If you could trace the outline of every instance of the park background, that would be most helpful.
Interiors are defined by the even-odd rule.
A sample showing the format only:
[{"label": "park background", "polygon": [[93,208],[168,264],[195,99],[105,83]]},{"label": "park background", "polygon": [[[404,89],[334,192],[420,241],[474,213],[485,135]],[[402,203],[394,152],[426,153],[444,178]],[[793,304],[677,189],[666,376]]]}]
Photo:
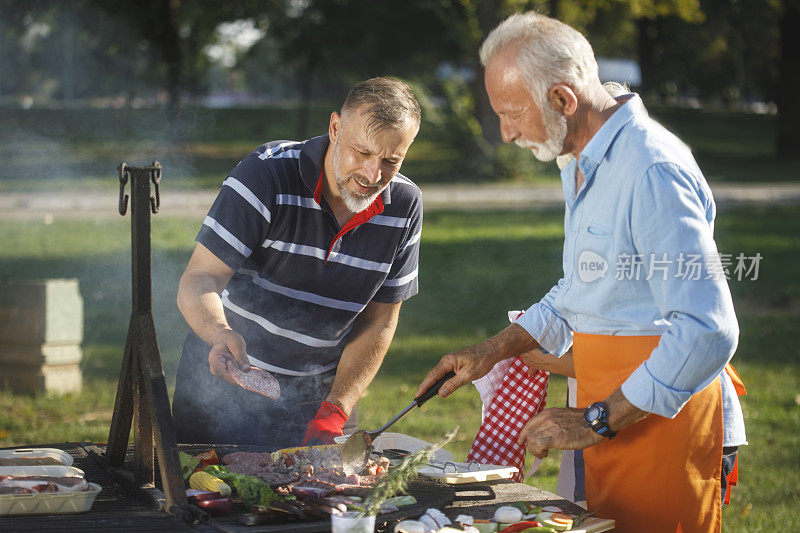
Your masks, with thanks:
[{"label": "park background", "polygon": [[[301,139],[324,133],[330,112],[338,107],[351,84],[374,75],[396,75],[412,84],[423,106],[423,126],[402,170],[426,191],[478,191],[486,196],[486,206],[435,205],[426,210],[421,251],[420,293],[404,305],[397,334],[381,370],[360,405],[360,426],[375,429],[408,403],[424,373],[446,352],[478,341],[504,327],[508,309],[524,309],[547,291],[560,274],[563,209],[551,203],[507,206],[492,203],[492,191],[551,191],[560,183],[555,165],[537,163],[527,151],[500,144],[497,124],[483,92],[476,51],[484,35],[506,15],[528,8],[555,15],[584,32],[606,65],[637,65],[617,72],[642,95],[650,113],[690,145],[714,190],[737,184],[747,190],[795,191],[800,187],[798,109],[800,2],[793,0],[473,0],[408,0],[401,3],[354,0],[179,1],[76,0],[68,2],[0,0],[0,195],[15,201],[0,217],[0,281],[77,277],[85,307],[81,394],[26,396],[0,390],[0,447],[68,441],[106,442],[130,310],[130,222],[116,214],[117,165],[161,161],[163,207],[152,226],[154,313],[167,380],[171,390],[186,326],[175,305],[177,282],[191,252],[203,209],[169,211],[170,200],[205,192],[210,200],[231,167],[261,143],[275,139]],[[724,516],[726,532],[800,529],[800,357],[795,337],[800,323],[800,210],[795,193],[764,201],[720,202],[715,231],[720,253],[762,255],[758,278],[729,281],[741,328],[739,347],[733,361],[750,392],[742,401],[750,444],[741,450],[741,481]],[[466,387],[447,400],[433,401],[398,424],[395,430],[432,441],[457,424],[462,428],[450,450],[464,457],[480,423],[480,399],[475,391]],[[554,491],[560,453],[553,453],[528,483]],[[552,378],[548,405],[564,405],[565,379]]]}]

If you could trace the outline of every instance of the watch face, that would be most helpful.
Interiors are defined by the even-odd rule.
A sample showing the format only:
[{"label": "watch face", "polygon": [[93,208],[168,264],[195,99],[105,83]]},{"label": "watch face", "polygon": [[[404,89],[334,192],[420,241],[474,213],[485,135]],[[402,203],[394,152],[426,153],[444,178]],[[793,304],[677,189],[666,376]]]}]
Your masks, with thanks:
[{"label": "watch face", "polygon": [[600,417],[601,412],[599,407],[593,404],[586,410],[584,417],[587,422],[592,422],[596,420]]}]

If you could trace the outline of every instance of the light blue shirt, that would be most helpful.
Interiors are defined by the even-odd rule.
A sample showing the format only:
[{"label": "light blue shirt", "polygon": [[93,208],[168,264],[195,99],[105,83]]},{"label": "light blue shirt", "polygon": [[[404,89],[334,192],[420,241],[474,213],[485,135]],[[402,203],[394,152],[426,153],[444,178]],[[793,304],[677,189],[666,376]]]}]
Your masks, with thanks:
[{"label": "light blue shirt", "polygon": [[[572,346],[573,332],[609,335],[661,335],[661,340],[648,359],[631,374],[621,387],[625,398],[639,409],[673,419],[693,394],[702,390],[718,377],[736,349],[739,331],[731,297],[713,237],[715,206],[710,189],[686,144],[647,116],[639,97],[633,94],[620,106],[591,139],[577,160],[573,160],[560,172],[566,203],[562,277],[543,299],[532,306],[516,321],[548,351],[560,357]],[[576,194],[575,174],[578,164],[586,180]]]}]

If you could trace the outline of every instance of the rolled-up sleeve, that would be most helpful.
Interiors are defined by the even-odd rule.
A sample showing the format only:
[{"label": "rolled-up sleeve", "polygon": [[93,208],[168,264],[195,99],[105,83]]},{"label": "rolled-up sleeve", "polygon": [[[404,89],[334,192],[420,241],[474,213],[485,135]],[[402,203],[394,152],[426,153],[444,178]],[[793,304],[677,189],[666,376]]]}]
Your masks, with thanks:
[{"label": "rolled-up sleeve", "polygon": [[[647,360],[632,373],[622,386],[622,393],[636,408],[670,418],[675,417],[692,395],[704,389],[718,376],[735,351],[739,330],[728,285],[720,267],[718,253],[712,234],[713,205],[707,187],[702,179],[673,164],[661,164],[652,166],[643,177],[634,198],[631,215],[631,229],[636,253],[647,259],[652,257],[662,262],[658,273],[651,273],[648,282],[660,314],[669,324],[658,345]],[[691,258],[702,258],[702,269],[687,276],[687,261]]]},{"label": "rolled-up sleeve", "polygon": [[540,301],[534,304],[521,316],[516,320],[516,324],[522,326],[540,345],[544,349],[551,354],[561,357],[571,347],[573,339],[573,332],[566,320],[558,313],[556,305],[557,297],[562,290],[566,280],[562,278]]}]

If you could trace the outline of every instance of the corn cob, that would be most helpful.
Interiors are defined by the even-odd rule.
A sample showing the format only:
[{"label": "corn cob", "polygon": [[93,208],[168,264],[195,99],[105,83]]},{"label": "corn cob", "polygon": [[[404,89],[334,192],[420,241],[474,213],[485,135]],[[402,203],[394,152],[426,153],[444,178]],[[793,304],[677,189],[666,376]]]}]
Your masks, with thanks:
[{"label": "corn cob", "polygon": [[205,490],[213,492],[219,492],[222,498],[227,497],[231,494],[231,490],[230,486],[220,479],[208,473],[201,471],[199,471],[192,474],[189,479],[189,484],[190,488],[200,490]]}]

